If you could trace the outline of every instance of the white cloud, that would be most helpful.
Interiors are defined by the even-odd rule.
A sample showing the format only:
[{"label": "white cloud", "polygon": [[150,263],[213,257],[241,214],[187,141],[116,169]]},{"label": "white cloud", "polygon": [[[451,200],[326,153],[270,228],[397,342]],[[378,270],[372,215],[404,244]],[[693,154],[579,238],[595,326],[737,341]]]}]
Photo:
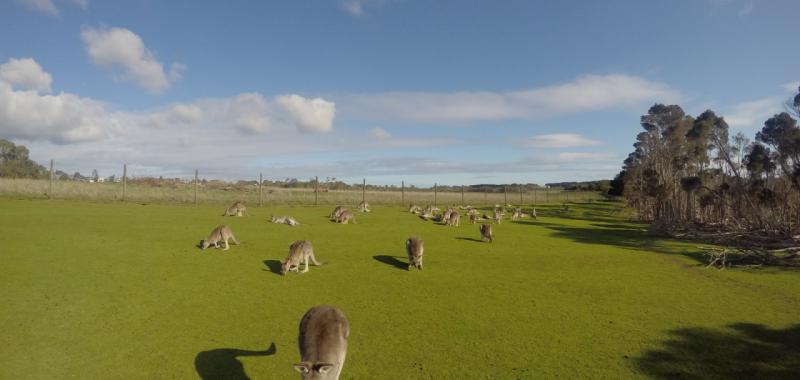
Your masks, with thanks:
[{"label": "white cloud", "polygon": [[87,52],[95,64],[103,68],[117,70],[121,73],[119,79],[133,82],[152,93],[159,93],[170,87],[173,82],[180,79],[185,66],[179,63],[173,63],[169,72],[165,72],[163,64],[157,60],[154,54],[144,44],[143,40],[136,33],[124,28],[84,28],[81,33]]},{"label": "white cloud", "polygon": [[389,0],[342,0],[340,4],[344,10],[350,14],[355,17],[361,17],[365,15],[365,7],[377,7],[386,4]]},{"label": "white cloud", "polygon": [[546,134],[534,136],[523,142],[523,145],[528,147],[543,148],[561,148],[580,147],[600,145],[602,141],[592,140],[578,134],[564,133],[559,134]]},{"label": "white cloud", "polygon": [[778,113],[783,112],[783,105],[786,100],[784,97],[770,97],[741,103],[734,105],[728,113],[723,115],[728,125],[734,128],[743,129],[758,127],[763,124],[764,121]]},{"label": "white cloud", "polygon": [[288,112],[293,122],[299,131],[309,133],[326,133],[332,131],[332,124],[336,111],[336,107],[334,103],[325,100],[321,98],[308,99],[293,93],[292,95],[284,95],[277,97],[276,102]]},{"label": "white cloud", "polygon": [[369,130],[369,136],[374,140],[383,141],[391,139],[392,137],[391,133],[381,128],[373,128]]},{"label": "white cloud", "polygon": [[[26,7],[32,10],[38,11],[52,16],[59,16],[60,12],[58,8],[53,0],[17,0],[17,2]],[[72,0],[71,2],[75,5],[83,9],[88,9],[88,0]]]},{"label": "white cloud", "polygon": [[30,58],[24,58],[18,59],[14,58],[10,58],[8,62],[0,65],[0,81],[7,83],[15,88],[25,90],[32,90],[44,92],[50,92],[51,88],[52,78],[50,74],[44,71],[40,65],[34,60]]},{"label": "white cloud", "polygon": [[780,87],[787,92],[796,93],[798,92],[798,88],[800,88],[800,81],[795,81],[797,82],[790,82],[782,84]]},{"label": "white cloud", "polygon": [[375,121],[405,121],[436,124],[440,123],[457,124],[514,119],[537,119],[589,111],[594,111],[636,106],[656,102],[671,103],[680,100],[683,96],[665,84],[651,81],[635,76],[613,74],[609,75],[586,75],[568,83],[512,92],[456,92],[452,93],[396,92],[350,96],[340,100],[343,117]]}]

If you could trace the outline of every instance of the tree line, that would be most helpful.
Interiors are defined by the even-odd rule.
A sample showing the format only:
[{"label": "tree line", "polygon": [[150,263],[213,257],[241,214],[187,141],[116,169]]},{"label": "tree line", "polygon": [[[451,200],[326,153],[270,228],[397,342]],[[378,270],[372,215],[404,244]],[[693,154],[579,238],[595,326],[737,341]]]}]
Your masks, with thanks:
[{"label": "tree line", "polygon": [[639,122],[644,130],[637,135],[633,150],[624,161],[622,170],[611,182],[610,194],[623,195],[628,204],[636,210],[639,219],[653,222],[654,228],[667,232],[686,230],[755,234],[775,239],[792,237],[800,233],[800,129],[795,118],[800,114],[800,88],[798,94],[787,102],[787,110],[767,119],[752,141],[741,132],[731,137],[724,117],[709,109],[695,117],[686,114],[680,106],[657,104],[651,107]]}]

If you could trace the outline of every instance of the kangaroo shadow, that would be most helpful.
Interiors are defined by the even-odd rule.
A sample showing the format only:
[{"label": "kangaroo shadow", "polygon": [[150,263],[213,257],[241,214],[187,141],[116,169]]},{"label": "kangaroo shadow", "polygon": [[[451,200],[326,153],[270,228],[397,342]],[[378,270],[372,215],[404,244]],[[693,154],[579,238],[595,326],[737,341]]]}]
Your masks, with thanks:
[{"label": "kangaroo shadow", "polygon": [[456,237],[457,240],[462,240],[476,242],[482,243],[483,241],[483,240],[475,238],[469,237]]},{"label": "kangaroo shadow", "polygon": [[269,271],[273,273],[278,275],[282,275],[281,271],[282,267],[282,263],[278,260],[264,260],[263,263],[267,268]]},{"label": "kangaroo shadow", "polygon": [[268,349],[261,351],[255,351],[230,348],[223,348],[204,351],[197,354],[194,362],[196,371],[201,379],[206,380],[249,380],[242,364],[237,358],[243,356],[267,356],[274,355],[277,351],[274,342]]},{"label": "kangaroo shadow", "polygon": [[644,352],[641,356],[634,358],[636,366],[651,378],[662,379],[800,379],[800,324],[783,329],[772,329],[766,326],[749,323],[738,323],[727,326],[722,330],[703,328],[682,328],[670,331],[670,338],[662,343],[661,347]]},{"label": "kangaroo shadow", "polygon": [[408,263],[400,260],[396,257],[387,255],[377,255],[372,258],[380,262],[394,267],[403,270],[407,270],[409,265]]}]

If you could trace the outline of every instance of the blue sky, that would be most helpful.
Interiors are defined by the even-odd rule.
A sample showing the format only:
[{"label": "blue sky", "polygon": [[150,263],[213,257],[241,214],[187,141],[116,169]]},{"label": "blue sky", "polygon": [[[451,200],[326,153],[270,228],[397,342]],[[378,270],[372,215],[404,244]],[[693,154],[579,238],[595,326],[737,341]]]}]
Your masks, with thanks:
[{"label": "blue sky", "polygon": [[695,116],[708,107],[725,116],[732,128],[751,137],[766,118],[779,111],[800,78],[800,54],[795,43],[800,1],[707,0],[658,2],[630,1],[595,2],[350,0],[261,2],[36,0],[0,1],[0,136],[30,146],[34,158],[42,162],[54,157],[62,170],[119,174],[122,162],[128,162],[136,175],[189,176],[196,167],[211,178],[254,178],[261,172],[272,178],[338,177],[352,182],[366,176],[373,183],[456,184],[610,179],[618,170],[639,130],[638,119],[654,102],[676,103]]}]

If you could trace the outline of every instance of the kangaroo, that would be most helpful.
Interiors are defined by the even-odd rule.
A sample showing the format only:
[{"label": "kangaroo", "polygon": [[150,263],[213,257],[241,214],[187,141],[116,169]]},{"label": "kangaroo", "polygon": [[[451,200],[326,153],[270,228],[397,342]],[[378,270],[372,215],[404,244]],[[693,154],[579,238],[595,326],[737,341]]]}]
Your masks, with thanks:
[{"label": "kangaroo", "polygon": [[503,216],[503,214],[504,213],[495,211],[493,216],[492,219],[494,221],[498,224],[500,224],[502,220]]},{"label": "kangaroo", "polygon": [[409,206],[408,212],[414,214],[418,214],[423,210],[417,205],[413,204]]},{"label": "kangaroo", "polygon": [[348,222],[356,223],[355,215],[350,212],[346,210],[341,213],[340,214],[336,220],[337,223],[346,224],[348,224]]},{"label": "kangaroo", "polygon": [[446,225],[458,227],[460,222],[460,215],[458,212],[454,211],[450,214],[449,218],[445,221]]},{"label": "kangaroo", "polygon": [[442,221],[446,223],[449,221],[450,217],[450,215],[454,212],[452,208],[448,208],[443,214],[442,217]]},{"label": "kangaroo", "polygon": [[370,212],[369,205],[366,201],[362,201],[358,206],[357,210],[360,212]]},{"label": "kangaroo", "polygon": [[270,220],[271,223],[280,224],[286,224],[290,226],[294,226],[299,225],[299,221],[298,223],[294,218],[285,216],[280,217],[272,216]]},{"label": "kangaroo", "polygon": [[493,235],[492,228],[490,224],[481,224],[479,228],[482,240],[490,242],[493,242]]},{"label": "kangaroo", "polygon": [[334,220],[338,219],[342,212],[346,211],[346,208],[342,206],[337,206],[331,213],[329,216],[329,219]]},{"label": "kangaroo", "polygon": [[512,221],[515,221],[521,219],[523,216],[523,214],[520,208],[516,208],[513,212],[511,218]]},{"label": "kangaroo", "polygon": [[246,207],[244,201],[237,201],[232,205],[224,212],[223,216],[239,216],[248,215]]},{"label": "kangaroo", "polygon": [[476,223],[478,219],[478,215],[474,213],[470,213],[469,216],[469,220],[471,224],[475,224]]},{"label": "kangaroo", "polygon": [[[322,263],[317,262],[314,255],[312,246],[310,242],[306,240],[299,240],[292,243],[289,248],[289,254],[286,260],[281,267],[281,273],[285,274],[289,271],[294,271],[300,273],[306,273],[309,269],[309,261],[316,266],[322,265]],[[299,271],[300,265],[304,262],[305,264],[305,269],[301,272]]]},{"label": "kangaroo", "polygon": [[531,216],[533,219],[537,219],[537,213],[536,208],[533,208],[531,212]]},{"label": "kangaroo", "polygon": [[413,267],[416,267],[417,269],[422,270],[422,257],[424,248],[423,246],[423,242],[420,238],[416,237],[412,237],[406,240],[406,249],[409,261],[408,271]]},{"label": "kangaroo", "polygon": [[341,373],[345,360],[350,329],[348,320],[342,311],[336,307],[325,305],[318,305],[307,311],[300,322],[298,340],[301,362],[292,366],[300,373],[303,380],[319,379],[330,380],[337,380]]},{"label": "kangaroo", "polygon": [[215,227],[207,238],[200,243],[200,248],[204,250],[205,249],[213,245],[215,248],[219,248],[219,243],[223,241],[225,246],[224,250],[229,250],[229,245],[228,240],[232,240],[235,244],[239,245],[240,243],[235,237],[232,232],[230,228],[225,225],[220,225]]}]

